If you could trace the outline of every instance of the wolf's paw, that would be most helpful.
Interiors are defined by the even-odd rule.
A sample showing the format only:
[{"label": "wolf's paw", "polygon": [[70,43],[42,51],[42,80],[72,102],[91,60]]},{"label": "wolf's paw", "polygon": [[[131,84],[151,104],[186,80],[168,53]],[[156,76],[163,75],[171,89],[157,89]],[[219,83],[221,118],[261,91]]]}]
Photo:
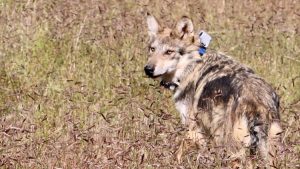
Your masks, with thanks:
[{"label": "wolf's paw", "polygon": [[178,148],[176,152],[175,153],[175,154],[177,161],[179,164],[182,163],[182,158],[186,152],[187,152],[192,149],[195,150],[193,149],[197,149],[197,146],[195,142],[194,143],[191,139],[187,139],[185,138],[183,139],[182,139]]}]

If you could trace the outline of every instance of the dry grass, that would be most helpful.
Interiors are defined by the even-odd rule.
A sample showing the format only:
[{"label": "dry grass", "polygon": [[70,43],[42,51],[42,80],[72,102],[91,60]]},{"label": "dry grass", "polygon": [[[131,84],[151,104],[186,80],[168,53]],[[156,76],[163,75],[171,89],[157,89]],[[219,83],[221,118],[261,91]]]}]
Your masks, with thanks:
[{"label": "dry grass", "polygon": [[145,12],[149,11],[160,19],[163,24],[171,26],[173,22],[183,15],[187,15],[194,19],[197,28],[207,30],[214,38],[210,48],[224,52],[249,65],[276,88],[281,97],[282,117],[285,130],[284,141],[286,148],[282,168],[300,168],[300,125],[299,121],[300,111],[300,3],[296,0],[273,1],[269,0],[249,1],[218,0],[184,1],[179,2],[155,0],[130,1],[104,0],[71,1],[55,0],[24,1],[0,0],[0,6],[0,164],[1,168],[222,168],[224,157],[218,148],[212,147],[190,149],[185,155],[182,163],[177,163],[174,154],[183,136],[184,131],[173,105],[170,92],[158,87],[158,83],[146,78],[143,72],[143,66],[146,60],[146,52],[147,34],[145,22]]}]

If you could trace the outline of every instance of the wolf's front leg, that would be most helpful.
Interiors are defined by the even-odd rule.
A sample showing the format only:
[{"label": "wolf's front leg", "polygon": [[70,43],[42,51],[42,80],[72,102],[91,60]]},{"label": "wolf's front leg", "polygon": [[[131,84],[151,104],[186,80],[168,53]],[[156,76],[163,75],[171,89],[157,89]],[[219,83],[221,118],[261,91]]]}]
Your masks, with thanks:
[{"label": "wolf's front leg", "polygon": [[199,145],[203,145],[206,144],[206,140],[201,130],[199,129],[189,129],[188,133],[187,134],[187,138],[194,142],[195,143]]},{"label": "wolf's front leg", "polygon": [[178,163],[180,163],[182,162],[182,158],[186,151],[187,151],[193,147],[195,148],[196,147],[202,146],[206,144],[206,140],[203,134],[202,134],[200,129],[191,129],[193,128],[189,129],[188,130],[186,134],[185,138],[183,138],[179,147],[176,152],[176,156]]},{"label": "wolf's front leg", "polygon": [[182,140],[180,145],[176,153],[177,160],[180,164],[182,160],[182,157],[185,153],[187,151],[193,147],[197,147],[206,145],[206,141],[207,141],[205,137],[202,129],[200,125],[199,127],[194,119],[196,118],[192,118],[190,117],[194,115],[192,114],[194,113],[190,112],[186,114],[189,117],[185,117],[185,119],[184,123],[188,128],[187,132],[184,139]]},{"label": "wolf's front leg", "polygon": [[195,110],[192,108],[191,108],[188,114],[188,125],[187,123],[188,129],[187,138],[189,139],[195,143],[200,146],[205,145],[207,141],[205,138],[205,133],[203,127],[204,127],[201,122],[198,122],[202,120],[196,118],[196,116],[197,110]]}]

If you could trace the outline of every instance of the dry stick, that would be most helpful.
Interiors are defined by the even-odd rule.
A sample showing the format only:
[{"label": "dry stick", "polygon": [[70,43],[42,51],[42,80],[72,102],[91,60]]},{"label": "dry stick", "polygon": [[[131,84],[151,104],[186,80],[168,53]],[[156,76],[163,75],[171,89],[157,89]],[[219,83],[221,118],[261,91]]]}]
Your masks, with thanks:
[{"label": "dry stick", "polygon": [[290,126],[292,126],[292,125],[294,121],[291,123],[292,124],[288,126],[285,132],[284,133],[283,138],[282,136],[282,141],[281,142],[283,143],[285,139],[286,139],[289,134],[289,132]]},{"label": "dry stick", "polygon": [[286,58],[297,62],[300,63],[300,61],[294,58],[287,56],[282,56]]},{"label": "dry stick", "polygon": [[[78,45],[80,36],[84,27],[88,14],[87,13],[81,25],[75,40],[74,49],[74,51],[77,51],[78,49]],[[70,69],[73,70],[77,69],[76,68],[75,61],[75,57],[74,59],[74,63],[71,67]],[[71,53],[70,51],[68,54],[68,57]],[[72,61],[72,58],[71,59]]]},{"label": "dry stick", "polygon": [[5,132],[1,132],[4,136],[9,137],[11,137],[11,135],[10,135]]},{"label": "dry stick", "polygon": [[80,27],[79,31],[77,35],[74,47],[75,50],[76,48],[77,50],[78,46],[79,39],[83,29],[88,15],[86,14],[85,18],[84,18],[83,22]]}]

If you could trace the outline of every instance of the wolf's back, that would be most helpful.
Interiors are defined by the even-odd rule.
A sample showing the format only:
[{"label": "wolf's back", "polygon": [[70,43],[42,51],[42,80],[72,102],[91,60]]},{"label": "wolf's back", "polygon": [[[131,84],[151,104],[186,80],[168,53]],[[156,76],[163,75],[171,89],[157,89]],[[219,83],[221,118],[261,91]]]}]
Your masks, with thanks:
[{"label": "wolf's back", "polygon": [[195,70],[183,83],[186,91],[182,92],[182,97],[192,96],[194,111],[194,117],[198,124],[202,125],[201,127],[211,135],[215,137],[215,141],[221,143],[226,143],[234,148],[232,145],[249,146],[253,153],[257,148],[266,157],[271,150],[271,140],[280,139],[278,133],[282,132],[279,122],[280,118],[279,113],[279,98],[272,87],[261,78],[255,74],[253,70],[246,66],[237,62],[228,56],[216,53],[209,53],[204,56],[204,62],[195,68]]}]

